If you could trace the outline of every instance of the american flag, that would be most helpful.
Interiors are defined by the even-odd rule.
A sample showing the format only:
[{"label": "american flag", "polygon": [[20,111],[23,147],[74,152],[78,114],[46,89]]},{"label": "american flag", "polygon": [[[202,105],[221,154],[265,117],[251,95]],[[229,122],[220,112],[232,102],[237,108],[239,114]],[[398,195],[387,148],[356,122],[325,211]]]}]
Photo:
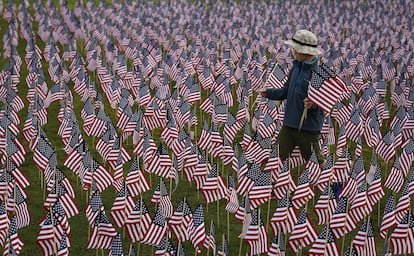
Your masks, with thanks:
[{"label": "american flag", "polygon": [[314,210],[318,218],[318,225],[322,225],[328,223],[337,206],[337,203],[334,191],[333,190],[332,185],[329,183],[325,188],[317,201],[314,206]]},{"label": "american flag", "polygon": [[190,240],[190,236],[192,229],[194,226],[193,215],[190,207],[185,197],[180,203],[177,208],[173,215],[171,217],[168,222],[168,226],[178,241],[184,242],[185,241]]},{"label": "american flag", "polygon": [[147,165],[146,166],[146,171],[151,173],[155,173],[158,176],[166,178],[169,178],[170,176],[171,169],[173,165],[173,163],[168,151],[161,141],[160,144],[155,153],[150,158]]},{"label": "american flag", "polygon": [[265,172],[259,171],[256,177],[255,176],[254,184],[250,190],[248,191],[248,195],[250,202],[251,207],[253,208],[257,208],[261,205],[269,200],[270,200],[272,187],[271,184],[271,175],[269,172]]},{"label": "american flag", "polygon": [[15,185],[11,188],[12,192],[9,197],[6,201],[7,210],[13,212],[15,215],[15,226],[16,224],[18,229],[28,226],[30,223],[31,217],[29,211],[29,209],[27,203],[27,196],[26,192],[17,185]]},{"label": "american flag", "polygon": [[151,223],[145,233],[142,240],[141,241],[142,243],[154,246],[158,246],[161,242],[167,231],[167,224],[164,216],[163,216],[161,211],[159,207],[157,207],[157,209]]},{"label": "american flag", "polygon": [[165,235],[161,242],[157,247],[157,249],[154,253],[154,256],[172,256],[176,255],[177,251],[174,247],[172,243],[171,239],[166,236]]},{"label": "american flag", "polygon": [[[15,255],[19,255],[19,254],[22,249],[24,244],[17,232],[18,232],[18,228],[16,223],[16,219],[15,215],[12,215],[10,222],[10,224],[8,230],[8,234],[6,240],[6,242],[4,248],[9,248],[9,252],[11,251],[15,253]],[[6,256],[8,252],[4,251],[4,253]],[[12,254],[11,254],[9,255],[14,255]]]},{"label": "american flag", "polygon": [[114,200],[110,213],[111,216],[114,221],[116,226],[120,227],[124,226],[126,218],[132,210],[136,203],[134,198],[129,191],[128,187],[126,186],[125,182],[124,182],[117,196]]},{"label": "american flag", "polygon": [[131,196],[136,196],[149,190],[150,189],[150,185],[145,176],[143,172],[140,170],[138,160],[136,157],[132,160],[132,163],[128,172],[125,180],[126,186],[130,192]]},{"label": "american flag", "polygon": [[326,160],[325,166],[324,167],[321,171],[318,181],[316,185],[319,190],[322,191],[326,188],[325,187],[329,184],[329,182],[333,177],[333,164],[334,154],[332,153],[330,154],[329,154]]},{"label": "american flag", "polygon": [[125,227],[128,235],[132,242],[140,242],[143,238],[145,234],[146,230],[148,230],[151,224],[152,219],[145,203],[143,200],[138,199],[134,207],[131,211],[126,217],[125,223]]},{"label": "american flag", "polygon": [[352,230],[356,227],[357,223],[365,217],[368,216],[371,211],[367,196],[366,188],[367,186],[365,182],[363,182],[363,183],[359,185],[358,190],[355,196],[355,198],[350,205],[347,218],[348,227],[348,231]]},{"label": "american flag", "polygon": [[384,161],[389,162],[390,162],[393,157],[395,156],[394,137],[391,131],[388,131],[382,138],[378,143],[376,149],[375,147],[375,151]]},{"label": "american flag", "polygon": [[176,121],[169,104],[167,104],[166,107],[167,111],[166,118],[166,125],[163,129],[160,136],[170,148],[171,148],[175,140],[178,136],[178,129],[176,123]]},{"label": "american flag", "polygon": [[267,233],[264,226],[264,223],[260,216],[260,212],[259,209],[254,209],[250,223],[247,228],[246,232],[243,234],[242,238],[247,241],[247,242],[250,246],[250,255],[255,255],[263,253],[266,253],[268,250],[267,237]]},{"label": "american flag", "polygon": [[226,186],[223,177],[219,175],[218,171],[218,167],[217,163],[214,163],[207,177],[202,186],[202,192],[205,199],[207,203],[213,202],[219,200],[226,197]]},{"label": "american flag", "polygon": [[271,256],[285,256],[286,254],[285,249],[286,251],[285,244],[285,234],[281,232],[277,233],[279,234],[276,234],[269,248],[268,255]]},{"label": "american flag", "polygon": [[308,255],[334,255],[338,256],[341,255],[337,245],[335,241],[334,235],[330,227],[328,226],[324,226],[318,237],[313,244],[310,249]]},{"label": "american flag", "polygon": [[399,192],[401,189],[404,183],[404,174],[401,168],[400,161],[400,156],[397,156],[394,160],[393,164],[384,184],[385,187],[395,192]]},{"label": "american flag", "polygon": [[374,109],[371,111],[366,120],[364,132],[364,137],[366,142],[369,147],[375,147],[378,143],[380,139],[380,124],[378,114],[375,106]]},{"label": "american flag", "polygon": [[329,113],[337,101],[341,99],[343,93],[347,92],[347,88],[345,82],[341,78],[337,76],[333,70],[324,64],[321,64],[312,74],[308,94],[309,99],[321,108],[324,112]]},{"label": "american flag", "polygon": [[242,122],[238,121],[237,120],[235,116],[229,110],[227,113],[227,117],[224,125],[223,132],[223,136],[227,139],[229,143],[233,143],[236,136],[239,131],[243,126]]},{"label": "american flag", "polygon": [[121,237],[119,233],[117,233],[117,234],[113,240],[111,246],[110,250],[108,255],[111,256],[121,256],[125,255],[123,253],[122,242]]},{"label": "american flag", "polygon": [[225,208],[227,212],[233,213],[237,212],[237,210],[239,207],[239,203],[237,194],[233,178],[234,177],[230,174],[228,174],[228,179],[227,185],[228,183],[228,188],[226,196],[227,203]]},{"label": "american flag", "polygon": [[209,231],[207,231],[206,236],[206,238],[203,245],[204,247],[205,248],[209,250],[211,249],[214,255],[216,251],[215,229],[215,225],[213,221],[212,220]]},{"label": "american flag", "polygon": [[289,197],[286,195],[281,199],[279,200],[277,208],[276,208],[270,221],[270,225],[273,230],[274,235],[275,234],[280,233],[286,234],[287,233],[291,233],[293,229],[293,228],[297,222],[298,217],[294,209]]},{"label": "american flag", "polygon": [[279,170],[276,181],[275,185],[273,187],[273,193],[275,194],[276,198],[280,199],[284,197],[289,191],[295,191],[296,187],[296,185],[291,175],[289,164],[290,160],[289,158],[284,161],[283,168]]},{"label": "american flag", "polygon": [[2,201],[0,204],[0,246],[4,246],[8,234],[9,224],[9,220],[6,209],[5,202],[6,201]]},{"label": "american flag", "polygon": [[392,248],[392,255],[405,254],[414,253],[412,243],[413,232],[414,224],[414,216],[411,215],[411,210],[410,212],[405,213],[403,217],[391,234],[390,237],[390,241]]},{"label": "american flag", "polygon": [[371,220],[369,218],[361,225],[360,229],[355,236],[354,239],[352,243],[354,245],[358,255],[377,255],[376,250],[376,244]]},{"label": "american flag", "polygon": [[104,210],[100,209],[96,218],[92,226],[92,230],[87,244],[87,249],[109,249],[111,246],[113,240],[117,233],[115,229],[106,215]]},{"label": "american flag", "polygon": [[355,142],[357,141],[358,137],[362,135],[363,131],[363,127],[362,125],[363,123],[361,117],[360,109],[358,108],[354,108],[351,112],[349,117],[345,125],[346,129],[346,137]]},{"label": "american flag", "polygon": [[395,216],[395,209],[394,196],[395,195],[391,194],[390,195],[385,206],[383,216],[382,214],[382,219],[380,229],[380,235],[382,239],[386,239],[388,234],[388,231],[392,228],[397,225],[396,219]]},{"label": "american flag", "polygon": [[345,234],[345,230],[348,229],[347,226],[348,204],[348,198],[346,197],[340,197],[338,201],[338,204],[334,212],[331,217],[330,222],[330,226],[335,235],[337,239],[344,235]]},{"label": "american flag", "polygon": [[292,203],[295,208],[298,209],[301,207],[314,196],[314,192],[309,183],[309,178],[308,180],[309,173],[309,169],[305,168],[302,173],[299,179],[299,182],[294,192],[294,194],[292,198]]},{"label": "american flag", "polygon": [[217,253],[218,256],[229,256],[230,254],[229,255],[228,241],[225,235],[223,235],[222,243],[221,241],[219,244],[219,245]]},{"label": "american flag", "polygon": [[69,254],[69,249],[70,243],[69,238],[66,233],[67,232],[64,232],[61,239],[60,238],[60,243],[59,243],[57,255],[60,256],[68,256]]},{"label": "american flag", "polygon": [[294,227],[289,238],[289,239],[288,243],[293,252],[297,253],[299,250],[311,244],[316,240],[318,236],[316,231],[312,224],[308,218],[307,214],[306,209],[302,209],[302,210]]},{"label": "american flag", "polygon": [[410,209],[411,198],[409,194],[410,190],[410,182],[411,181],[407,180],[399,197],[398,201],[396,205],[395,211],[396,221],[399,222],[401,221],[403,217]]},{"label": "american flag", "polygon": [[173,212],[173,206],[168,194],[168,192],[165,183],[163,179],[160,179],[157,186],[151,199],[151,203],[158,204],[159,204],[159,206],[162,210],[163,214],[166,218],[170,218],[172,216]]},{"label": "american flag", "polygon": [[190,233],[190,237],[191,241],[195,248],[196,248],[203,245],[206,238],[206,234],[204,218],[204,213],[202,204],[199,204],[195,209],[193,215],[193,226],[189,228],[191,228]]},{"label": "american flag", "polygon": [[312,151],[312,152],[310,157],[305,166],[305,169],[308,169],[308,175],[309,181],[311,184],[315,184],[318,182],[321,171],[321,170],[317,157],[316,153],[313,148]]},{"label": "american flag", "polygon": [[[239,169],[239,171],[237,175],[238,177],[238,182],[237,193],[240,195],[244,195],[250,191],[254,185],[255,180],[256,180],[259,175],[260,171],[260,166],[255,162],[253,162],[244,174],[240,172],[244,169]],[[241,163],[243,162],[239,162],[239,167]]]},{"label": "american flag", "polygon": [[371,206],[372,209],[376,203],[377,204],[385,195],[385,192],[382,186],[381,179],[381,172],[382,172],[381,168],[378,164],[375,169],[375,173],[372,181],[369,185],[367,192],[367,199]]},{"label": "american flag", "polygon": [[287,77],[282,67],[278,64],[277,63],[274,67],[267,80],[267,85],[268,85],[273,88],[282,88],[287,80]]}]

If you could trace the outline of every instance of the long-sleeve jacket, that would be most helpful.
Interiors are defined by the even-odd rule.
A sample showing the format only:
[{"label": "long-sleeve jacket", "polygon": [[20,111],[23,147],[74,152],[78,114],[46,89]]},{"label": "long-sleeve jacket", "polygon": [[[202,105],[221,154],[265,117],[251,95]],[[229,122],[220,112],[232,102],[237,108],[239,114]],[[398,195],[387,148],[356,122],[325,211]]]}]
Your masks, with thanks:
[{"label": "long-sleeve jacket", "polygon": [[[283,87],[278,89],[266,89],[266,97],[272,100],[286,100],[285,114],[284,121],[284,125],[288,127],[299,129],[301,117],[304,110],[304,104],[303,100],[308,96],[308,88],[311,80],[312,70],[316,68],[318,64],[316,57],[312,62],[303,62],[293,61],[293,66],[288,76],[288,79]],[[307,117],[302,124],[301,131],[304,131],[312,133],[320,133],[324,120],[324,112],[314,104],[307,112]]]}]

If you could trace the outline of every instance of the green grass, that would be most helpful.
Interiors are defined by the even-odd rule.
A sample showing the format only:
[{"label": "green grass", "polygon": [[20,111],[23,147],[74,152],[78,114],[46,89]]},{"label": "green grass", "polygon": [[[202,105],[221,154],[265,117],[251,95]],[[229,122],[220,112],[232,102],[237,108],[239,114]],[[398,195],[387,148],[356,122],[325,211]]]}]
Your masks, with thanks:
[{"label": "green grass", "polygon": [[[58,158],[58,165],[70,179],[76,191],[76,202],[81,212],[69,220],[71,229],[71,241],[70,254],[75,255],[107,255],[108,250],[86,250],[89,230],[87,221],[85,217],[85,209],[90,191],[82,191],[79,179],[69,170],[63,166],[63,161],[66,155],[62,148],[61,138],[57,133],[60,124],[57,120],[57,115],[60,108],[60,103],[53,103],[48,110],[48,123],[42,127],[56,150]],[[224,209],[225,200],[207,205],[200,191],[196,191],[194,184],[187,182],[181,173],[179,184],[176,191],[172,195],[173,206],[177,206],[179,202],[185,198],[193,210],[198,203],[203,203],[206,229],[209,229],[210,223],[214,221],[216,228],[216,244],[221,243],[223,233],[229,236],[229,248],[231,255],[237,255],[241,247],[241,255],[245,255],[248,250],[248,245],[237,237],[241,230],[241,224],[234,219],[231,214],[230,218]],[[32,161],[33,153],[27,149],[26,160],[20,168],[32,183],[26,190],[28,197],[27,201],[31,217],[30,225],[19,230],[19,234],[24,243],[21,255],[40,255],[41,251],[35,242],[40,229],[38,222],[46,213],[43,204],[46,194],[43,182],[43,175]],[[380,219],[381,218],[386,199],[391,192],[386,190],[386,195],[375,208],[370,217],[374,226],[374,231],[378,237]],[[158,181],[158,177],[145,173],[152,186],[150,191],[144,193],[143,198],[151,213],[155,213],[155,205],[150,205],[150,199]],[[112,187],[101,193],[107,216],[111,215],[110,210],[116,193]],[[271,199],[270,204],[266,204],[260,207],[261,217],[267,224],[276,206],[276,201]],[[22,69],[21,83],[19,85],[19,92],[28,107],[26,98],[27,88],[24,81],[27,70],[24,63]],[[359,228],[359,225],[354,231],[337,241],[340,251],[342,246],[348,247]],[[135,249],[142,255],[149,255],[154,252],[156,248],[145,245],[134,244]],[[74,94],[74,108],[81,128],[82,122],[80,116],[80,111],[83,105],[78,95]],[[364,156],[365,170],[368,169],[372,153],[370,149],[364,148]],[[316,223],[316,217],[311,207],[318,198],[320,193],[316,193],[314,201],[310,200],[309,213],[312,223]],[[125,251],[130,245],[125,229],[117,229],[123,237],[123,244]],[[101,158],[94,149],[94,141],[83,134],[90,150],[94,153],[94,157]],[[219,164],[221,177],[227,177],[228,173],[232,172],[228,166],[223,168],[221,161],[214,159]],[[20,39],[18,47],[19,54],[24,59],[26,42]],[[3,18],[0,18],[0,36],[3,37],[7,25]],[[23,124],[27,114],[27,109],[23,109],[19,114],[22,121],[19,127],[22,131]],[[194,254],[193,246],[188,242],[184,242],[187,255]],[[48,85],[52,84],[47,73],[47,63],[42,62],[45,75]],[[382,251],[383,241],[377,238],[377,253]],[[159,129],[152,134],[155,141],[159,143]],[[391,166],[380,161],[385,171],[383,178]],[[272,240],[273,235],[270,229],[268,229],[269,244]],[[111,114],[112,121],[116,122],[116,114],[114,110]],[[132,153],[132,143],[129,138],[128,150]],[[2,68],[8,59],[2,58],[0,62]],[[27,146],[26,140],[20,136],[19,140]],[[37,42],[43,50],[44,45],[40,39]],[[124,172],[128,170],[130,163],[126,163]],[[297,174],[303,169],[299,168],[292,172]],[[74,6],[75,2],[70,0],[70,8]],[[111,110],[107,102],[105,110]],[[315,225],[318,232],[323,228]],[[170,181],[166,180],[167,186],[170,187]],[[197,135],[202,128],[197,128]],[[0,45],[4,49],[2,39]],[[386,98],[389,100],[389,90]],[[297,182],[298,175],[294,175]],[[308,247],[302,254],[306,254]],[[38,24],[33,24],[35,29]],[[201,116],[201,111],[196,112]],[[286,253],[291,253],[289,248]],[[199,118],[199,124],[203,120]],[[351,143],[351,147],[356,146]]]}]

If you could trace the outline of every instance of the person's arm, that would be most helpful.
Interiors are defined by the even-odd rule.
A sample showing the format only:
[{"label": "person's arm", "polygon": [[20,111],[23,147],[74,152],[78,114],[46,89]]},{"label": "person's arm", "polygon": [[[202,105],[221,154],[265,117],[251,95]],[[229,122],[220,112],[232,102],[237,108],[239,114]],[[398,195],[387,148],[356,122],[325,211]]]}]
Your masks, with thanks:
[{"label": "person's arm", "polygon": [[265,97],[272,100],[281,100],[286,99],[287,95],[287,87],[283,87],[283,88],[276,89],[270,88],[266,89],[264,93],[265,93]]}]

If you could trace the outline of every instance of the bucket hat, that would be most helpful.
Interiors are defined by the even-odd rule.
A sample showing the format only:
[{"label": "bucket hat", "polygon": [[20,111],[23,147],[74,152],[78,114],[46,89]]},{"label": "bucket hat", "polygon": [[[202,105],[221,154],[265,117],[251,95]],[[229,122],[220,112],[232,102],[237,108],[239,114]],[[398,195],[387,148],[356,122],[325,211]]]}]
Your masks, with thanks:
[{"label": "bucket hat", "polygon": [[295,50],[300,53],[304,54],[313,55],[315,56],[321,54],[321,51],[317,48],[318,44],[318,40],[317,36],[313,33],[307,30],[302,29],[297,31],[296,32],[292,38],[286,41],[285,40],[285,44],[290,46]]}]

